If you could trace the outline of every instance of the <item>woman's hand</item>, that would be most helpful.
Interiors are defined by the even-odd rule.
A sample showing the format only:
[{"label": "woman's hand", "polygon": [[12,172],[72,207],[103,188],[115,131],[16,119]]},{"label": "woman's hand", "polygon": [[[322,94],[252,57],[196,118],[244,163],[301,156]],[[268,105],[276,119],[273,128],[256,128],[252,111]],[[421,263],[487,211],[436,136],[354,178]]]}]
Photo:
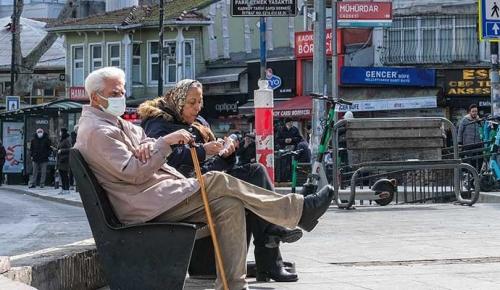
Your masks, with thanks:
[{"label": "woman's hand", "polygon": [[223,144],[219,142],[215,141],[213,141],[203,144],[203,146],[207,155],[214,155],[219,154],[219,153],[223,148]]},{"label": "woman's hand", "polygon": [[225,137],[225,146],[224,153],[223,151],[222,157],[226,158],[227,157],[234,153],[236,149],[236,145],[234,140],[228,137]]},{"label": "woman's hand", "polygon": [[168,145],[183,144],[188,144],[194,141],[193,137],[191,133],[184,129],[181,129],[169,134],[164,137],[164,139]]}]

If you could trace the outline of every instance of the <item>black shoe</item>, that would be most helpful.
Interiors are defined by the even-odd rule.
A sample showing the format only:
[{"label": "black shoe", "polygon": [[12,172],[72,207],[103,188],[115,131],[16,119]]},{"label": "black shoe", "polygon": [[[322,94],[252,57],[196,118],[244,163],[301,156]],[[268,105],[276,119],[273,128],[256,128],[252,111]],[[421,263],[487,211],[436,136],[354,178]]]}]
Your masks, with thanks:
[{"label": "black shoe", "polygon": [[265,246],[269,248],[273,248],[278,247],[280,242],[288,243],[292,243],[298,241],[303,235],[302,230],[298,229],[289,230],[283,227],[271,224],[266,231],[267,236],[268,234],[267,241]]},{"label": "black shoe", "polygon": [[298,278],[297,274],[288,272],[285,267],[280,253],[279,248],[256,247],[254,252],[256,261],[256,265],[257,271],[256,276],[256,280],[260,282],[267,282],[271,280],[271,279],[277,282],[296,282]]},{"label": "black shoe", "polygon": [[36,188],[36,186],[35,185],[31,185],[31,186],[28,187],[30,188]]},{"label": "black shoe", "polygon": [[303,229],[308,232],[312,231],[317,224],[319,219],[326,211],[329,207],[332,201],[334,193],[334,189],[331,185],[327,185],[315,194],[306,196],[304,199],[304,202],[302,215],[298,225]]}]

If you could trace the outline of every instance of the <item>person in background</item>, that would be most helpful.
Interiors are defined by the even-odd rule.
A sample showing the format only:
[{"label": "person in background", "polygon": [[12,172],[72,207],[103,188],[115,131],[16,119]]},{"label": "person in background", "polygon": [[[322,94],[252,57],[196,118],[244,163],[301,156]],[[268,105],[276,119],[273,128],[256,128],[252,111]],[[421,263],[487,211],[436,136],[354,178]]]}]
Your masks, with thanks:
[{"label": "person in background", "polygon": [[[480,133],[481,124],[479,123],[480,119],[478,115],[478,106],[475,104],[471,104],[468,109],[468,114],[463,117],[459,124],[458,133],[458,144],[464,146],[461,150],[467,151],[482,148]],[[470,158],[467,163],[471,164],[473,166],[477,169],[479,169],[482,162],[474,156],[481,155],[481,152],[473,152],[467,153],[464,156]]]},{"label": "person in background", "polygon": [[51,142],[48,135],[42,128],[38,128],[30,144],[30,152],[32,164],[33,172],[30,180],[30,184],[29,188],[35,188],[39,172],[40,174],[40,188],[44,188],[46,177],[47,165],[49,156],[52,151]]},{"label": "person in background", "polygon": [[72,146],[70,136],[66,128],[62,128],[60,134],[60,141],[58,146],[57,157],[57,169],[58,169],[62,184],[62,191],[58,194],[69,194],[69,164],[69,151]]},{"label": "person in background", "polygon": [[6,152],[5,147],[4,147],[2,142],[0,140],[0,184],[1,186],[4,182],[3,167],[5,163]]},{"label": "person in background", "polygon": [[244,138],[243,142],[240,145],[238,149],[236,154],[239,156],[239,164],[242,165],[248,164],[257,162],[256,161],[256,153],[255,134],[251,133],[247,133]]},{"label": "person in background", "polygon": [[[73,130],[70,134],[71,141],[71,145],[72,147],[75,145],[77,136],[78,125],[75,125]],[[73,187],[75,183],[73,174],[71,170],[71,168],[69,168],[69,184],[71,189],[75,189]]]},{"label": "person in background", "polygon": [[286,147],[291,145],[293,146],[293,150],[295,150],[297,145],[303,140],[302,136],[301,136],[297,127],[293,126],[293,122],[291,118],[286,118],[285,121],[285,126],[281,128],[281,129],[278,133],[276,139],[280,149],[284,149]]}]

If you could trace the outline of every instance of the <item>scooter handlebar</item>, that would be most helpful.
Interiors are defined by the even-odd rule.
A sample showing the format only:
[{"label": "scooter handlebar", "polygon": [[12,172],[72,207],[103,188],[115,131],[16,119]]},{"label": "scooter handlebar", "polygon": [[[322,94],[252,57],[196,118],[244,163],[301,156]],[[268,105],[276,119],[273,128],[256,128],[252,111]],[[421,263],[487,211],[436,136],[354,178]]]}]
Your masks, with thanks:
[{"label": "scooter handlebar", "polygon": [[341,98],[335,98],[320,94],[314,93],[310,93],[310,96],[314,99],[322,100],[330,102],[335,104],[339,103],[338,104],[352,105],[352,102],[345,100]]}]

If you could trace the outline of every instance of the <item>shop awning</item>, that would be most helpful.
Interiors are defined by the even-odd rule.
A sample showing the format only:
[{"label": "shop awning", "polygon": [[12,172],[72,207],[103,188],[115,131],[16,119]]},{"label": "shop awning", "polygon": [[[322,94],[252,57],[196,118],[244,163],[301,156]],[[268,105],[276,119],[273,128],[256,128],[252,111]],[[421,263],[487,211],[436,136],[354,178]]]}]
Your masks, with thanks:
[{"label": "shop awning", "polygon": [[58,111],[81,111],[83,104],[77,102],[65,99],[61,100],[58,100],[51,102],[43,104],[31,106],[24,107],[18,110],[5,112],[0,113],[0,117],[3,117],[12,115],[16,115],[31,112],[29,113],[35,112]]},{"label": "shop awning", "polygon": [[240,74],[246,71],[246,67],[232,67],[230,68],[213,68],[209,69],[203,74],[197,76],[197,80],[204,84],[226,83],[227,82],[238,82]]},{"label": "shop awning", "polygon": [[292,117],[310,117],[312,110],[312,98],[309,96],[297,96],[288,100],[275,105],[274,110],[274,116],[277,118]]}]

